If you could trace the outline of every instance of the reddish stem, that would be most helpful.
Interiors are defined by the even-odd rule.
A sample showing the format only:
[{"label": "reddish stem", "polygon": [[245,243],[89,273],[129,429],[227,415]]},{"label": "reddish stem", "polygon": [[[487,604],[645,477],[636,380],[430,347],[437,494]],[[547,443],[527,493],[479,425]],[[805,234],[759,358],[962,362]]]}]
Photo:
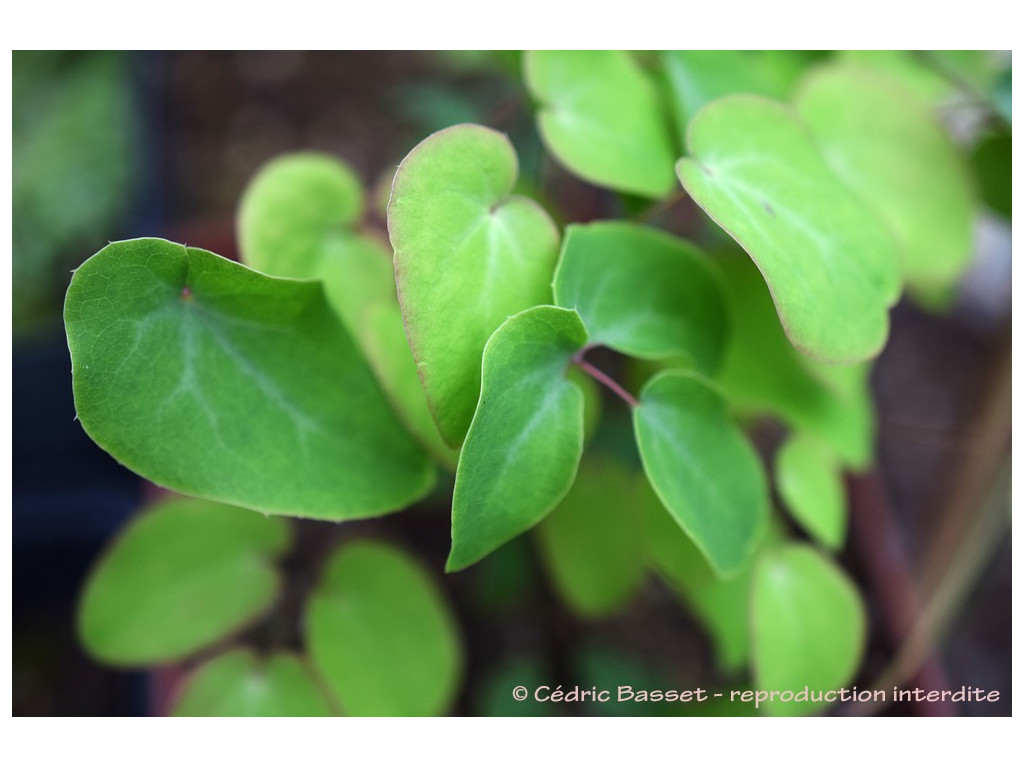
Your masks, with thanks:
[{"label": "reddish stem", "polygon": [[583,359],[583,350],[572,359],[575,365],[594,379],[605,386],[631,407],[634,408],[639,405],[638,400],[619,384],[606,374]]}]

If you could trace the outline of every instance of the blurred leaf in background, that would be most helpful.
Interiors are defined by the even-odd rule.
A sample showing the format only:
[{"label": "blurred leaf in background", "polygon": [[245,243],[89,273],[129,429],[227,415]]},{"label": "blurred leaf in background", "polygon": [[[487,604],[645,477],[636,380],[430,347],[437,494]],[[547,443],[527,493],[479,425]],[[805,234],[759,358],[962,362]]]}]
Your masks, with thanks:
[{"label": "blurred leaf in background", "polygon": [[15,340],[59,323],[62,296],[73,267],[116,235],[115,226],[125,219],[140,170],[136,164],[139,130],[129,54],[121,52],[14,51],[13,56],[13,328]]}]

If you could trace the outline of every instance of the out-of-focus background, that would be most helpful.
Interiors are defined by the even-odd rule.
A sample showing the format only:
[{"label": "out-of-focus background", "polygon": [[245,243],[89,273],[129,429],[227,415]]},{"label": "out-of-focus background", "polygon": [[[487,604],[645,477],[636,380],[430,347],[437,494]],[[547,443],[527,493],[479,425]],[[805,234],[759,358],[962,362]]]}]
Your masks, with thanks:
[{"label": "out-of-focus background", "polygon": [[[61,309],[71,270],[111,240],[156,235],[234,256],[233,214],[244,186],[263,162],[288,150],[317,149],[341,156],[359,172],[375,203],[371,220],[383,228],[382,209],[397,162],[428,133],[459,122],[479,122],[509,133],[520,155],[523,174],[559,205],[564,221],[617,216],[615,196],[572,178],[544,154],[513,54],[402,52],[15,52],[13,62],[13,433],[13,712],[18,715],[140,715],[160,712],[159,682],[152,672],[118,672],[87,659],[74,636],[74,605],[85,574],[100,548],[152,491],[93,444],[75,421]],[[976,259],[950,312],[932,315],[904,301],[893,312],[891,337],[872,378],[879,418],[878,472],[914,574],[942,582],[944,559],[972,529],[955,504],[996,504],[1009,514],[1007,454],[1009,427],[1010,222],[995,190],[979,222]],[[557,604],[526,543],[515,543],[496,554],[488,567],[450,582],[470,658],[458,714],[503,714],[505,681],[534,674],[546,662],[575,671],[578,683],[614,680],[625,670],[666,684],[696,677],[714,667],[708,642],[686,610],[659,585],[651,584],[626,612],[610,620],[583,623]],[[1010,714],[1010,544],[1008,536],[987,556],[950,612],[938,661],[951,682],[1002,691],[1000,703],[961,706],[960,714]],[[869,682],[892,656],[885,606],[856,552],[846,551],[842,561],[865,591],[873,630],[862,675]],[[429,562],[441,561],[447,544],[447,509],[436,514],[367,525],[420,548]],[[995,153],[974,130],[965,139],[979,168]],[[911,714],[908,708],[892,707],[887,714]]]}]

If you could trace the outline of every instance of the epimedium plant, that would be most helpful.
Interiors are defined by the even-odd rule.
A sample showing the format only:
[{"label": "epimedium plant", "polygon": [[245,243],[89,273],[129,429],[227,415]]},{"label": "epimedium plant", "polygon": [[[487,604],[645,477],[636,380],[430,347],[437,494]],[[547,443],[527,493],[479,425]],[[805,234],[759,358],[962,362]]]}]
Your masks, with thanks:
[{"label": "epimedium plant", "polygon": [[[281,587],[276,563],[289,548],[285,516],[340,522],[396,512],[427,496],[440,472],[454,471],[448,572],[465,570],[532,528],[554,587],[579,615],[598,618],[621,610],[653,570],[706,626],[723,671],[750,670],[758,689],[835,690],[854,679],[866,640],[865,611],[858,589],[833,558],[845,542],[847,512],[841,475],[873,462],[869,366],[887,341],[890,308],[905,289],[932,308],[947,302],[970,257],[975,198],[965,159],[934,112],[950,86],[911,56],[852,54],[812,60],[796,52],[535,52],[523,55],[523,75],[545,147],[560,165],[586,182],[619,193],[625,209],[646,198],[660,211],[685,193],[706,214],[700,243],[633,217],[565,224],[520,182],[516,149],[505,135],[481,125],[459,124],[425,138],[397,167],[386,214],[390,245],[363,225],[366,202],[359,180],[342,160],[312,153],[284,156],[261,169],[242,199],[237,221],[242,265],[203,250],[153,238],[111,243],[74,272],[65,312],[79,420],[93,440],[136,473],[189,498],[162,502],[136,519],[103,557],[84,590],[78,624],[84,645],[103,662],[137,667],[205,655],[176,706],[182,715],[442,715],[454,700],[463,664],[459,632],[438,580],[411,556],[385,541],[349,541],[327,560],[304,608],[305,652],[257,656],[227,640],[270,610]],[[592,439],[617,407],[632,419],[632,458],[603,452]],[[768,468],[745,428],[759,414],[779,419],[789,434]],[[597,347],[619,354],[624,380],[593,362]],[[773,714],[813,713],[820,702],[771,702]]]}]

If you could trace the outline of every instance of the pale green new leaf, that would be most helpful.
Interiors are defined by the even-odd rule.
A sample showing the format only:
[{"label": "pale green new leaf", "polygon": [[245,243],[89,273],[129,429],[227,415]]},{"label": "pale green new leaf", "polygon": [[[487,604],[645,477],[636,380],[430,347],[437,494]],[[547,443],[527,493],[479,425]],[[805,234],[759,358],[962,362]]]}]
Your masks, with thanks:
[{"label": "pale green new leaf", "polygon": [[584,427],[583,392],[567,376],[572,356],[588,342],[585,328],[576,312],[554,307],[537,307],[510,318],[489,340],[483,356],[483,379],[480,402],[459,458],[452,509],[452,548],[447,567],[450,572],[467,567],[542,520],[568,492],[575,477],[582,452]]},{"label": "pale green new leaf", "polygon": [[307,639],[311,660],[341,706],[343,714],[351,716],[435,716],[445,714],[454,699],[461,673],[462,656],[457,627],[447,602],[424,570],[402,551],[384,543],[362,541],[344,545],[328,562],[320,582],[308,602],[306,615]]},{"label": "pale green new leaf", "polygon": [[864,468],[873,456],[874,418],[868,383],[869,368],[867,362],[850,366],[831,366],[812,360],[793,347],[785,336],[766,285],[753,263],[744,255],[720,255],[718,261],[729,301],[731,328],[725,355],[717,380],[733,408],[746,414],[771,414],[782,419],[795,429],[809,432],[826,442],[849,467]]},{"label": "pale green new leaf", "polygon": [[78,634],[83,644],[93,656],[108,664],[140,666],[180,659],[236,631],[259,617],[274,601],[280,582],[273,563],[288,546],[289,534],[286,522],[237,508],[206,501],[181,499],[163,502],[135,517],[107,550],[88,578],[78,609]]},{"label": "pale green new leaf", "polygon": [[408,337],[439,432],[452,447],[461,444],[472,419],[480,388],[481,355],[489,337],[509,316],[551,300],[550,284],[557,255],[558,233],[551,219],[534,201],[510,193],[518,174],[516,153],[505,136],[480,125],[461,125],[438,132],[421,142],[402,162],[395,177],[388,216],[398,289]]},{"label": "pale green new leaf", "polygon": [[728,327],[727,309],[720,282],[706,256],[687,242],[657,230],[625,222],[601,222],[567,227],[554,283],[555,303],[577,311],[585,324],[592,345],[603,345],[634,357],[651,358],[685,357],[704,373],[714,373],[720,361]]},{"label": "pale green new leaf", "polygon": [[677,185],[672,172],[675,155],[667,120],[653,84],[628,52],[606,51],[530,51],[524,55],[524,77],[532,96],[539,102],[538,123],[545,145],[558,161],[578,176],[597,185],[654,198],[666,196]]},{"label": "pale green new leaf", "polygon": [[[866,616],[859,594],[846,575],[811,547],[804,545],[789,545],[764,554],[756,569],[753,588],[753,654],[756,686],[758,690],[802,692],[805,687],[814,692],[836,691],[851,682],[863,653],[866,635]],[[777,701],[763,705],[774,714],[785,715],[807,714],[828,705],[822,703]]]},{"label": "pale green new leaf", "polygon": [[702,380],[688,373],[672,371],[660,373],[650,380],[641,393],[639,405],[634,409],[634,425],[638,446],[646,473],[663,504],[708,560],[713,570],[721,577],[737,575],[747,564],[765,530],[768,518],[768,496],[766,479],[759,459],[746,437],[731,420],[722,397]]},{"label": "pale green new leaf", "polygon": [[574,610],[583,616],[598,617],[610,614],[623,606],[640,586],[644,575],[643,517],[639,509],[636,476],[614,461],[593,459],[582,463],[572,488],[551,514],[546,517],[536,529],[547,569],[559,593]]},{"label": "pale green new leaf", "polygon": [[834,65],[816,70],[801,86],[795,102],[796,109],[810,127],[832,170],[852,189],[859,193],[885,220],[899,240],[903,275],[910,288],[930,293],[951,287],[964,271],[972,254],[974,204],[969,173],[961,154],[928,103],[881,73],[852,65]]},{"label": "pale green new leaf", "polygon": [[827,446],[807,435],[796,435],[789,439],[777,453],[775,472],[779,494],[794,518],[817,540],[833,550],[841,549],[845,537],[847,524],[846,498],[842,478],[842,469]]},{"label": "pale green new leaf", "polygon": [[806,353],[832,363],[854,362],[878,355],[888,336],[888,310],[900,292],[897,244],[872,207],[844,185],[829,167],[805,125],[786,106],[758,96],[738,95],[722,98],[705,106],[691,121],[688,139],[689,157],[681,160],[676,168],[685,188],[699,205],[748,252],[764,276],[789,339]]},{"label": "pale green new leaf", "polygon": [[249,650],[235,649],[208,661],[191,674],[172,714],[181,717],[323,717],[332,716],[330,704],[315,682],[302,659],[282,652],[266,658],[258,658]]},{"label": "pale green new leaf", "polygon": [[238,215],[238,235],[243,261],[261,272],[275,276],[322,280],[327,298],[361,348],[377,378],[404,423],[434,455],[454,468],[456,457],[440,437],[433,422],[406,337],[398,302],[391,251],[374,237],[353,231],[363,206],[363,194],[357,178],[346,164],[329,156],[312,153],[298,153],[277,158],[258,172],[243,196]]},{"label": "pale green new leaf", "polygon": [[378,515],[401,508],[428,492],[433,474],[425,456],[398,422],[352,339],[329,307],[318,283],[268,277],[210,253],[157,239],[143,239],[109,244],[74,273],[65,304],[65,319],[73,366],[75,403],[82,426],[97,443],[133,471],[176,491],[273,513],[334,520]]}]

